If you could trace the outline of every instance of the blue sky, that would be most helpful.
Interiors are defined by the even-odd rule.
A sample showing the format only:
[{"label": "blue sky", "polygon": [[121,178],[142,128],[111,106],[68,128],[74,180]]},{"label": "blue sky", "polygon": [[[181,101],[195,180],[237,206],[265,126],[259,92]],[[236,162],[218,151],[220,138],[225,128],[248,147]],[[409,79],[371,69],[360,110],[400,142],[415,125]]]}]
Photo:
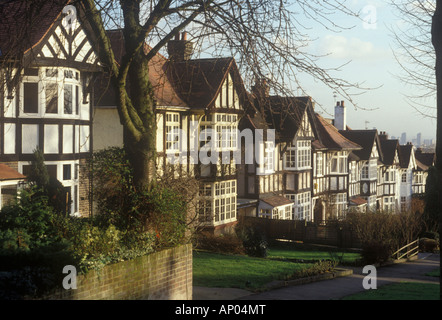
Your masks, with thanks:
[{"label": "blue sky", "polygon": [[[321,58],[318,62],[320,66],[337,66],[349,61],[352,61],[339,72],[334,73],[337,77],[342,78],[354,83],[362,83],[366,87],[379,89],[369,90],[355,99],[359,109],[347,103],[347,124],[354,129],[376,128],[380,131],[386,131],[389,135],[398,137],[403,132],[407,132],[407,139],[415,138],[417,133],[421,132],[423,139],[435,138],[436,132],[436,120],[429,117],[424,117],[412,107],[404,94],[418,93],[419,89],[407,86],[397,77],[402,72],[391,51],[397,49],[390,29],[400,22],[388,1],[378,1],[356,0],[346,2],[350,8],[356,11],[361,11],[362,20],[342,14],[336,14],[333,18],[341,26],[353,28],[346,30],[342,30],[338,33],[326,30],[322,27],[312,23],[313,27],[310,33],[316,39],[308,49],[313,53],[330,55],[325,58]],[[333,114],[335,100],[346,100],[338,95],[335,99],[333,90],[323,84],[303,76],[303,87],[320,105],[316,110],[324,116],[330,118]],[[376,21],[375,25],[364,25],[364,21]],[[431,104],[433,101],[425,101]]]}]

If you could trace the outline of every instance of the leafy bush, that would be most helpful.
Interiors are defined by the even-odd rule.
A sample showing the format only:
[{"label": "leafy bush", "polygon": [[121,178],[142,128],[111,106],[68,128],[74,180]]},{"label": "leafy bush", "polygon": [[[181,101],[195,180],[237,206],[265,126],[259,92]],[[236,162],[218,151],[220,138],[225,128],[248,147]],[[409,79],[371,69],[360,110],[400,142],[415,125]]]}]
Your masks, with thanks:
[{"label": "leafy bush", "polygon": [[236,234],[231,234],[215,235],[211,232],[205,231],[197,234],[195,242],[195,247],[199,249],[205,250],[217,253],[229,254],[240,255],[244,255],[245,252],[242,241]]},{"label": "leafy bush", "polygon": [[337,261],[329,260],[322,260],[315,263],[310,267],[306,268],[303,268],[299,270],[293,274],[286,277],[285,278],[284,280],[289,280],[302,278],[315,276],[321,274],[332,271],[335,269],[338,263]]},{"label": "leafy bush", "polygon": [[244,226],[237,229],[237,233],[240,239],[242,239],[243,244],[246,254],[250,256],[259,257],[267,257],[268,243],[264,233],[260,231],[257,227],[248,226],[246,227]]},{"label": "leafy bush", "polygon": [[68,214],[68,207],[72,200],[66,198],[67,193],[62,183],[54,177],[50,176],[44,161],[45,161],[43,151],[37,147],[33,154],[33,158],[31,162],[31,168],[27,176],[27,180],[30,185],[35,187],[36,192],[35,197],[39,198],[43,196],[47,198],[47,204],[51,207],[53,211],[59,214],[66,215]]},{"label": "leafy bush", "polygon": [[14,250],[9,248],[0,250],[0,298],[7,299],[20,299],[26,296],[39,296],[52,290],[60,286],[64,276],[61,271],[65,265],[78,265],[79,262],[72,253],[70,243],[61,240],[59,243],[54,243],[29,250]]},{"label": "leafy bush", "polygon": [[422,252],[434,252],[439,249],[439,241],[434,239],[426,238],[422,238],[420,239],[419,240],[419,250]]},{"label": "leafy bush", "polygon": [[99,219],[106,225],[113,224],[120,230],[136,230],[140,232],[155,233],[157,247],[168,247],[177,245],[186,241],[187,221],[187,203],[185,197],[179,192],[173,188],[173,183],[168,186],[161,182],[154,185],[148,190],[136,190],[133,181],[133,173],[123,148],[110,148],[98,152],[94,154],[89,166],[93,176],[94,186],[94,198],[97,202]]},{"label": "leafy bush", "polygon": [[430,231],[426,231],[421,234],[421,238],[425,238],[432,239],[438,241],[439,241],[439,234],[438,232]]},{"label": "leafy bush", "polygon": [[422,213],[411,211],[409,212],[403,212],[395,214],[380,212],[374,212],[360,213],[352,212],[347,214],[346,221],[361,241],[363,250],[361,254],[363,260],[367,263],[385,262],[390,258],[391,254],[400,248],[416,239],[420,233],[422,222]]},{"label": "leafy bush", "polygon": [[393,251],[391,247],[387,244],[379,242],[371,242],[363,244],[361,255],[364,264],[368,264],[381,263],[385,262],[389,260]]},{"label": "leafy bush", "polygon": [[113,224],[106,227],[98,226],[93,219],[89,220],[78,218],[74,218],[67,233],[67,237],[72,244],[73,250],[73,254],[79,261],[78,265],[81,273],[91,269],[98,270],[108,264],[126,260],[154,252],[156,240],[154,234],[145,233],[141,233],[129,230],[119,230]]},{"label": "leafy bush", "polygon": [[2,208],[0,216],[0,247],[14,249],[31,249],[50,244],[60,240],[59,236],[53,227],[53,223],[57,218],[52,209],[47,203],[47,198],[39,194],[39,189],[35,187],[27,189],[22,189],[19,195],[13,204]]},{"label": "leafy bush", "polygon": [[[65,265],[76,265],[78,273],[85,273],[91,269],[99,269],[108,264],[130,259],[147,254],[159,249],[177,245],[186,241],[186,223],[187,203],[180,194],[173,189],[159,184],[148,190],[135,190],[132,183],[132,174],[122,150],[115,149],[108,152],[100,153],[97,157],[99,165],[91,166],[96,176],[99,212],[96,216],[89,218],[77,218],[68,216],[56,208],[57,204],[48,200],[48,196],[55,195],[50,189],[50,181],[42,159],[37,152],[35,167],[37,174],[32,175],[30,187],[22,190],[12,205],[2,208],[0,215],[0,286],[8,288],[18,296],[40,294],[61,283],[63,277],[62,270]],[[0,290],[0,297],[6,294]]]}]

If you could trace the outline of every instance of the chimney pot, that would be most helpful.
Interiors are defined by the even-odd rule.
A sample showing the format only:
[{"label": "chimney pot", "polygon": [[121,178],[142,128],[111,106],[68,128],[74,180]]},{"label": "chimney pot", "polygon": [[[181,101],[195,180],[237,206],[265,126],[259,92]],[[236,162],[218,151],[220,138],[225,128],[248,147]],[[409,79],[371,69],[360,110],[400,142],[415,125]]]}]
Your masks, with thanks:
[{"label": "chimney pot", "polygon": [[341,101],[341,106],[344,107],[344,101]]},{"label": "chimney pot", "polygon": [[[175,39],[171,41],[169,41],[168,46],[169,59],[171,60],[178,61],[183,61],[191,59],[191,57],[193,53],[193,44],[192,42],[187,40],[187,32],[183,32],[182,34],[178,33],[175,35]],[[181,40],[180,38],[181,35]]]}]

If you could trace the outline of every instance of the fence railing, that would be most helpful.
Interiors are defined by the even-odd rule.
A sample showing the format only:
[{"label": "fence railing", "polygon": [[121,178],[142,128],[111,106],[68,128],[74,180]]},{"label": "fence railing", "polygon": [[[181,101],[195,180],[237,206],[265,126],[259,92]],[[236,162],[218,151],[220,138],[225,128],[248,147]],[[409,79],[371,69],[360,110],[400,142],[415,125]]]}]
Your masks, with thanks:
[{"label": "fence railing", "polygon": [[392,254],[392,258],[398,260],[403,258],[404,257],[410,258],[418,254],[419,250],[419,241],[418,239],[404,246]]},{"label": "fence railing", "polygon": [[259,228],[260,232],[266,235],[267,239],[282,239],[296,241],[301,241],[306,243],[310,243],[352,248],[360,248],[360,242],[355,233],[349,226],[343,223],[335,221],[328,221],[325,223],[315,223],[297,220],[290,220],[268,219],[257,217],[252,217],[244,216],[239,219],[245,225],[249,224]]}]

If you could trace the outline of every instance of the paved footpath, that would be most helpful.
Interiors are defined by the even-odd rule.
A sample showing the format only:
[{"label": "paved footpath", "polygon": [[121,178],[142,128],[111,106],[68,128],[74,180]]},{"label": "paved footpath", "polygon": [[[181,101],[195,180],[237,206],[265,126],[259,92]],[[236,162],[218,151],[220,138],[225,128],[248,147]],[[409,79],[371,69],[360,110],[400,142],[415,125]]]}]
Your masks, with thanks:
[{"label": "paved footpath", "polygon": [[[300,285],[289,286],[260,293],[254,294],[245,290],[235,289],[206,288],[194,287],[194,300],[301,300],[330,300],[339,299],[348,295],[364,291],[362,283],[364,278],[367,274],[362,274],[362,267],[357,268],[350,268],[354,271],[352,275]],[[423,282],[430,283],[439,283],[439,277],[424,276],[427,273],[440,267],[440,254],[420,253],[417,259],[412,261],[384,266],[377,268],[377,287],[394,282],[409,281]]]},{"label": "paved footpath", "polygon": [[[353,274],[348,276],[301,285],[286,287],[274,290],[242,297],[239,299],[254,300],[330,300],[339,299],[352,294],[364,291],[362,283],[364,278],[369,273],[363,274],[362,267],[358,268],[353,268]],[[439,254],[421,253],[416,260],[379,267],[377,269],[377,287],[390,283],[406,281],[411,282],[440,283],[440,279],[437,277],[426,276],[425,274],[440,267],[440,258]]]}]

